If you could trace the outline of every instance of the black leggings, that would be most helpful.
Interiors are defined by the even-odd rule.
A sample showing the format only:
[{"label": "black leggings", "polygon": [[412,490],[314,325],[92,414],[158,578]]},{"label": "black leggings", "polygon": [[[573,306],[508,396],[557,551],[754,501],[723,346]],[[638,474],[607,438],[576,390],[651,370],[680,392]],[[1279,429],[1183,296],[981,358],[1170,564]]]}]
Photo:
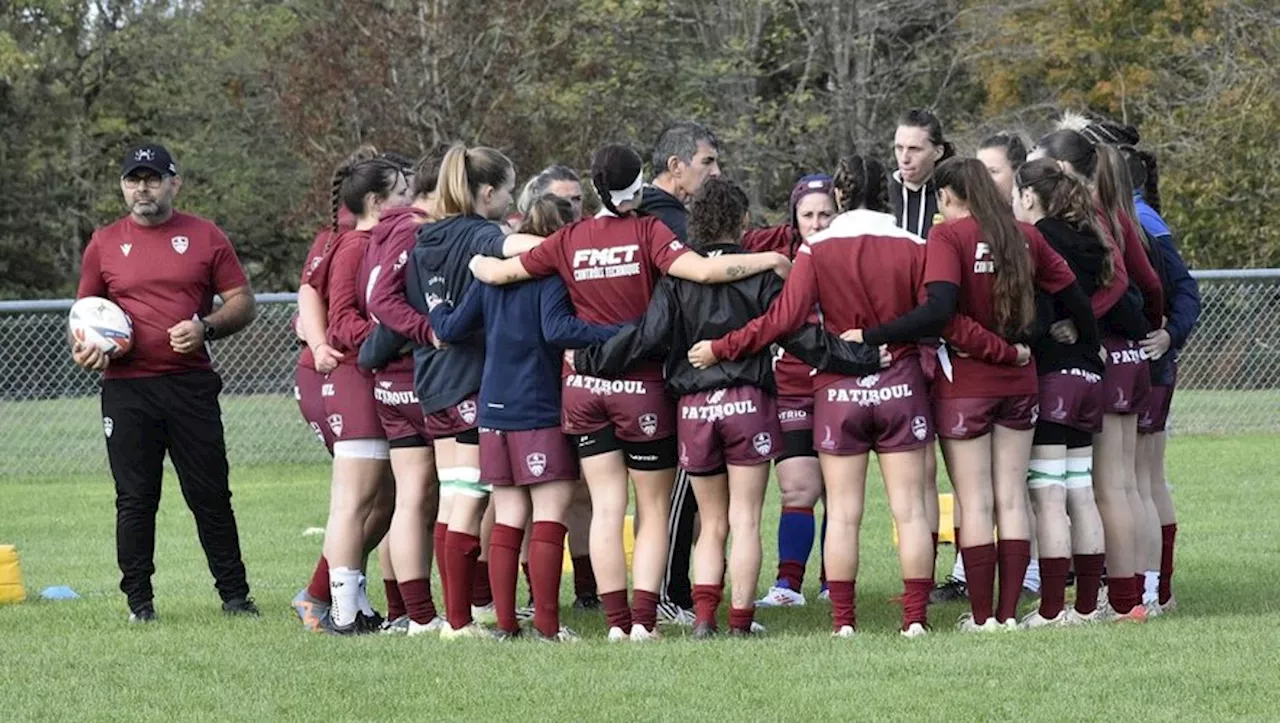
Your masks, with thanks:
[{"label": "black leggings", "polygon": [[1040,421],[1034,430],[1033,444],[1037,446],[1052,445],[1065,445],[1069,450],[1092,446],[1092,434],[1088,432],[1050,422]]}]

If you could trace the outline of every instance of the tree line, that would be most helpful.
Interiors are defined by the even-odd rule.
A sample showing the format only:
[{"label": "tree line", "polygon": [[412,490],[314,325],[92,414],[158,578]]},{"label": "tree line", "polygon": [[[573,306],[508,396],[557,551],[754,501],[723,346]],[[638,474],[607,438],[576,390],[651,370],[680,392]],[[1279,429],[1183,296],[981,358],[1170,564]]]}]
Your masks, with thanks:
[{"label": "tree line", "polygon": [[584,169],[595,146],[617,140],[646,151],[667,122],[690,117],[708,124],[720,136],[724,169],[747,188],[756,210],[779,219],[791,184],[801,174],[832,168],[843,153],[875,154],[889,162],[896,115],[912,106],[931,107],[962,154],[993,130],[1019,130],[1034,141],[1064,108],[1094,112],[1135,125],[1159,159],[1164,213],[1195,268],[1280,266],[1280,234],[1270,211],[1280,206],[1280,7],[1269,0],[837,0],[343,0],[9,0],[0,11],[0,298],[59,297],[74,292],[80,254],[93,229],[124,213],[116,181],[125,146],[144,139],[162,142],[175,154],[185,180],[180,207],[215,219],[229,233],[259,290],[293,290],[309,239],[328,216],[330,172],[360,142],[412,156],[450,140],[496,146],[511,155],[522,178],[555,161]]}]

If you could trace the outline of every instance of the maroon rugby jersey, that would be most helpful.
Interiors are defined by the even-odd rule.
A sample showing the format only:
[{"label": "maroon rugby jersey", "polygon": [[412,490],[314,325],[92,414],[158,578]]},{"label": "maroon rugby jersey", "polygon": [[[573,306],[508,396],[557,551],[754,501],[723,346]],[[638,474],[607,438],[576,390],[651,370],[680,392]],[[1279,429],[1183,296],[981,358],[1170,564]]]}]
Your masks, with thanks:
[{"label": "maroon rugby jersey", "polygon": [[[634,322],[644,316],[656,284],[678,258],[689,251],[661,221],[654,217],[602,215],[566,226],[520,257],[524,270],[537,279],[558,273],[565,282],[578,317],[584,321],[602,325]],[[663,379],[661,361],[636,366],[628,378],[659,381]]]},{"label": "maroon rugby jersey", "polygon": [[359,285],[358,272],[370,235],[369,231],[351,230],[341,235],[330,252],[326,285],[319,291],[328,313],[327,340],[332,347],[346,356],[341,363],[355,364],[360,346],[373,328],[374,324],[364,313],[362,299],[364,291]]},{"label": "maroon rugby jersey", "polygon": [[109,379],[138,378],[212,368],[205,346],[190,354],[179,354],[171,349],[168,329],[179,322],[204,317],[212,311],[214,294],[246,286],[249,282],[228,239],[214,223],[194,215],[175,211],[169,220],[157,226],[140,226],[130,215],[97,230],[84,251],[77,297],[100,296],[114,301],[133,319],[133,349],[123,358],[112,360],[104,376]]},{"label": "maroon rugby jersey", "polygon": [[[780,348],[775,358],[774,371],[777,388],[777,396],[787,396],[806,397],[812,396],[814,369]],[[748,230],[743,236],[741,246],[749,252],[775,252],[784,254],[794,261],[800,245],[800,239],[796,230],[789,224]],[[821,320],[816,310],[806,319],[806,323],[820,324]]]},{"label": "maroon rugby jersey", "polygon": [[[425,212],[412,206],[405,206],[385,210],[378,224],[373,228],[359,269],[362,309],[374,323],[379,323],[419,345],[429,344],[429,317],[420,314],[409,304],[405,295],[405,270],[409,262],[416,239],[416,232],[429,218]],[[391,362],[385,371],[411,370],[413,365],[412,357],[407,355]]]},{"label": "maroon rugby jersey", "polygon": [[[925,247],[922,239],[897,227],[892,216],[867,210],[857,210],[838,215],[829,228],[810,237],[800,248],[782,293],[764,315],[711,344],[717,358],[734,359],[757,352],[779,336],[801,327],[816,303],[821,307],[824,328],[837,335],[847,330],[875,328],[914,309],[921,298],[925,266]],[[895,359],[919,353],[917,344],[898,344],[889,346]],[[813,389],[819,389],[843,377],[836,374],[821,372],[814,378]]]},{"label": "maroon rugby jersey", "polygon": [[[995,269],[990,248],[976,219],[967,217],[934,225],[929,234],[925,283],[948,282],[958,286],[957,314],[972,320],[997,337],[993,296]],[[973,357],[957,357],[952,358],[953,373],[950,381],[942,374],[935,379],[935,395],[942,398],[995,398],[1036,393],[1038,384],[1034,362],[1021,367],[1010,364],[992,364]],[[1018,223],[1027,241],[1037,286],[1050,294],[1056,294],[1072,284],[1075,278],[1069,267],[1032,225]],[[957,323],[953,320],[944,331],[944,336],[963,349],[969,342],[957,338]]]},{"label": "maroon rugby jersey", "polygon": [[[302,268],[299,283],[299,287],[305,284],[318,288],[316,284],[323,285],[323,280],[327,273],[327,268],[320,272],[321,276],[313,284],[313,277],[326,261],[325,257],[335,247],[330,241],[336,241],[338,235],[353,228],[355,223],[354,215],[344,206],[339,211],[339,228],[336,232],[330,227],[325,227],[317,231]],[[307,368],[314,368],[314,355],[309,346],[304,345],[299,357],[298,365]]]}]

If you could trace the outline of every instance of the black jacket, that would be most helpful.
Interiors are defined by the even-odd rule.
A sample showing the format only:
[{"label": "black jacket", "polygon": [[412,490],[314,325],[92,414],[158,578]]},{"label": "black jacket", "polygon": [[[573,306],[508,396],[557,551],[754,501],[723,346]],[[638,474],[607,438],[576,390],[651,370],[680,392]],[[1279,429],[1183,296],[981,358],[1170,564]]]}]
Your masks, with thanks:
[{"label": "black jacket", "polygon": [[644,215],[655,216],[665,224],[682,243],[687,243],[687,229],[688,211],[686,207],[678,198],[655,186],[645,186],[642,191],[641,201],[639,212]]},{"label": "black jacket", "polygon": [[937,201],[937,189],[935,181],[931,178],[920,189],[913,191],[905,187],[900,179],[900,172],[895,171],[890,175],[888,183],[888,194],[896,224],[900,227],[926,239],[934,221],[934,217],[938,214]]},{"label": "black jacket", "polygon": [[[1098,281],[1106,256],[1106,248],[1096,235],[1076,228],[1060,219],[1046,218],[1034,224],[1051,246],[1064,259],[1075,275],[1081,291],[1091,297],[1099,285]],[[1100,374],[1105,370],[1098,353],[1097,345],[1081,340],[1072,345],[1064,345],[1055,341],[1047,334],[1040,334],[1032,346],[1039,375],[1064,369],[1079,368]],[[1037,296],[1039,322],[1036,327],[1045,329],[1055,321],[1071,318],[1061,301],[1041,292]],[[1135,311],[1140,319],[1142,312],[1140,305]]]},{"label": "black jacket", "polygon": [[[419,228],[411,262],[406,270],[406,295],[410,304],[422,314],[429,315],[425,292],[436,277],[441,277],[446,291],[445,301],[458,304],[474,279],[467,266],[473,255],[502,257],[505,236],[496,224],[474,215],[451,217]],[[430,346],[417,347],[414,351],[415,366],[414,383],[424,413],[431,414],[457,404],[479,390],[485,361],[483,330],[477,332],[440,350]]]},{"label": "black jacket", "polygon": [[[702,391],[740,386],[754,386],[773,394],[776,390],[770,354],[764,352],[735,361],[723,361],[710,369],[697,370],[687,360],[687,352],[697,341],[716,339],[743,326],[766,311],[784,285],[774,273],[762,273],[730,284],[705,285],[666,276],[658,285],[640,325],[625,329],[608,341],[575,353],[575,368],[580,373],[607,378],[623,377],[628,368],[642,360],[664,358],[667,389],[679,396]],[[813,367],[851,376],[863,376],[880,370],[878,348],[846,342],[811,323],[780,341],[785,350]],[[733,243],[710,247],[708,255],[745,252]]]}]

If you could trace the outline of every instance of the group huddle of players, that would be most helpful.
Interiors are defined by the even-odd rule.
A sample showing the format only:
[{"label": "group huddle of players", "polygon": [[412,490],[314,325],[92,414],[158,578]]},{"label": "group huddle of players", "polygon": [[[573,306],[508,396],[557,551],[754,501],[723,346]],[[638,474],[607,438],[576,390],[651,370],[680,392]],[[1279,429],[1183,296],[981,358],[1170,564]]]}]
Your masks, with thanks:
[{"label": "group huddle of players", "polygon": [[[1175,518],[1163,468],[1164,433],[1175,376],[1175,354],[1195,325],[1200,297],[1158,212],[1155,162],[1130,126],[1070,116],[1029,151],[1017,134],[993,135],[972,158],[956,156],[932,113],[915,109],[901,117],[895,136],[895,173],[870,156],[844,157],[832,174],[808,174],[793,187],[786,224],[751,229],[748,195],[720,173],[716,137],[698,123],[674,123],[657,142],[648,184],[640,155],[625,145],[605,145],[593,155],[589,179],[601,208],[584,218],[582,180],[556,165],[529,179],[511,216],[517,174],[510,160],[492,148],[443,147],[417,162],[364,147],[334,173],[332,226],[319,233],[303,268],[299,295],[297,397],[303,415],[334,455],[330,507],[322,558],[293,605],[306,628],[344,634],[383,632],[566,641],[578,636],[560,623],[558,595],[568,534],[578,608],[603,608],[610,641],[658,639],[659,609],[669,603],[668,556],[682,515],[677,476],[692,490],[698,525],[688,598],[663,618],[692,625],[695,638],[715,635],[728,570],[730,635],[760,635],[756,606],[805,605],[802,581],[815,538],[814,506],[824,504],[822,598],[831,604],[833,635],[851,636],[869,451],[876,451],[897,533],[903,581],[901,634],[926,635],[928,603],[961,592],[970,602],[959,628],[982,631],[1146,618],[1171,608]],[[956,571],[936,590],[938,445],[955,492]],[[761,515],[772,462],[782,495],[777,578],[760,601]],[[389,608],[385,619],[369,605],[364,570],[378,548]],[[632,487],[636,521],[630,595],[623,539]],[[1016,617],[1034,553],[1039,607]],[[445,604],[437,611],[430,586],[433,557]],[[516,600],[522,566],[532,600]]]}]

